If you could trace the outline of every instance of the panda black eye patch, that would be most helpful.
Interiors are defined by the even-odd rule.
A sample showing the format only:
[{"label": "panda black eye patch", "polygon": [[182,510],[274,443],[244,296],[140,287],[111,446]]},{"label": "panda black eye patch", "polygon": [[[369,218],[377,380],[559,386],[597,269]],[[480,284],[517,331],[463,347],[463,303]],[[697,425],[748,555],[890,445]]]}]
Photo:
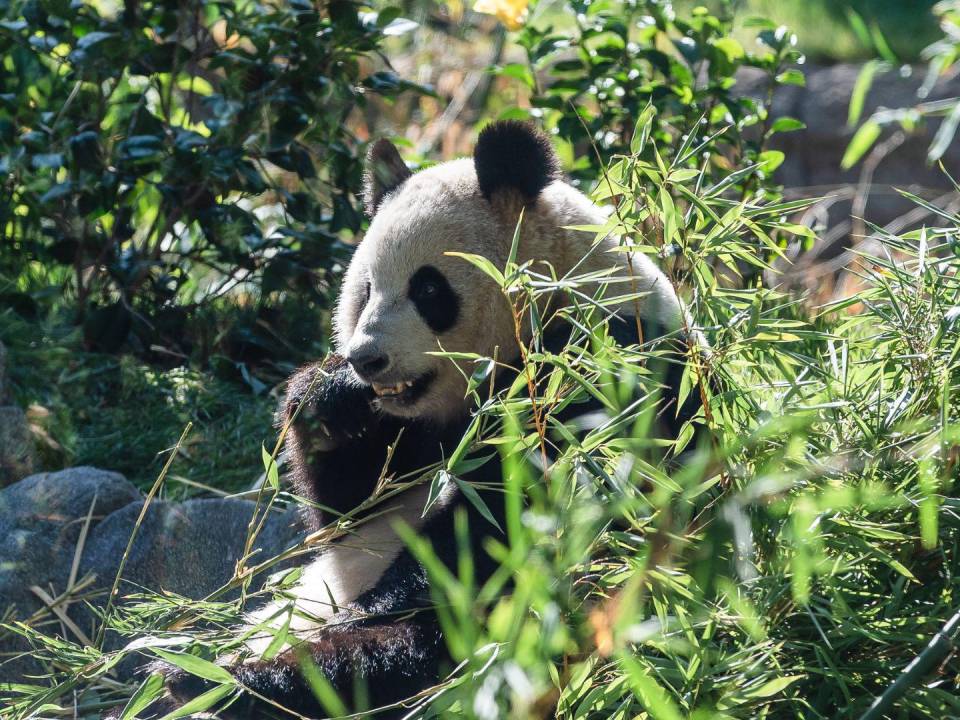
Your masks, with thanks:
[{"label": "panda black eye patch", "polygon": [[419,268],[409,280],[408,296],[427,325],[437,334],[450,329],[455,325],[459,314],[459,298],[444,275],[433,266],[426,265]]}]

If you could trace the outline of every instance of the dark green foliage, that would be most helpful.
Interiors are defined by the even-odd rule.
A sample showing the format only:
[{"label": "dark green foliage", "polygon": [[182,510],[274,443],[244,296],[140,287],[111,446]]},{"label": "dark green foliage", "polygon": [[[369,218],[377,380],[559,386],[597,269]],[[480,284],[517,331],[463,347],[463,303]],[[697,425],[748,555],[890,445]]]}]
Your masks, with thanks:
[{"label": "dark green foliage", "polygon": [[800,28],[804,30],[799,46],[813,61],[827,64],[840,61],[864,60],[883,56],[888,48],[905,62],[915,62],[921,56],[924,46],[937,37],[937,24],[932,12],[939,0],[805,0],[801,2],[778,0],[747,0],[740,5],[742,13],[763,15],[794,28]]},{"label": "dark green foliage", "polygon": [[361,13],[357,3],[339,0],[318,11],[312,3],[127,2],[112,16],[103,15],[96,4],[59,1],[17,0],[0,5],[0,295],[24,314],[43,315],[60,299],[82,326],[87,347],[99,351],[162,349],[190,356],[202,342],[189,323],[199,306],[230,290],[256,304],[256,315],[232,329],[255,345],[289,353],[271,334],[271,310],[285,306],[286,295],[294,291],[298,307],[325,308],[332,272],[350,253],[341,240],[360,230],[363,220],[356,198],[361,172],[355,141],[344,122],[371,94],[391,97],[413,86],[387,71],[372,70],[386,27],[399,13]]},{"label": "dark green foliage", "polygon": [[596,178],[600,165],[615,154],[628,152],[637,122],[649,106],[656,110],[652,134],[667,159],[683,153],[686,167],[696,166],[704,153],[709,154],[708,177],[716,180],[738,169],[733,187],[746,193],[769,185],[769,176],[783,159],[780,153],[764,152],[764,144],[771,134],[799,128],[801,124],[784,117],[775,122],[769,115],[769,96],[762,100],[737,95],[733,76],[742,67],[758,68],[766,77],[770,93],[779,84],[804,84],[803,74],[793,66],[800,57],[793,34],[768,22],[755,19],[750,24],[760,41],[755,50],[748,50],[732,36],[733,14],[728,2],[716,16],[700,6],[684,17],[677,16],[670,3],[657,0],[597,2],[570,0],[554,24],[527,26],[517,37],[526,52],[529,68],[513,64],[499,70],[530,85],[533,106],[543,112],[548,126],[555,126],[559,136],[575,143],[579,151],[572,170],[579,179]]}]

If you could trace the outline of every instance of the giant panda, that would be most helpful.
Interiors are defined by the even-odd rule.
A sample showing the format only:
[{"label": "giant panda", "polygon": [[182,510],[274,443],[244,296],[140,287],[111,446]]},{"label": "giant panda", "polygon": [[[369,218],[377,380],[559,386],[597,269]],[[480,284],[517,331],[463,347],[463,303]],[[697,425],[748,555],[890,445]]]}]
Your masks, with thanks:
[{"label": "giant panda", "polygon": [[[487,126],[479,136],[472,159],[454,160],[412,174],[394,145],[381,139],[368,151],[364,199],[371,222],[345,273],[334,319],[336,353],[291,377],[281,417],[288,426],[287,451],[297,493],[306,500],[306,519],[313,530],[349,516],[351,529],[307,564],[290,595],[252,613],[246,650],[224,663],[249,692],[220,716],[242,718],[285,717],[271,702],[310,718],[324,715],[299,667],[307,657],[348,704],[359,690],[373,708],[396,703],[435,683],[448,662],[425,571],[400,539],[395,528],[401,521],[431,542],[440,560],[455,568],[454,513],[466,513],[478,580],[483,581],[495,567],[483,549],[485,537],[499,533],[451,483],[424,516],[429,483],[419,483],[364,512],[363,505],[385,477],[412,479],[450,455],[460,441],[474,408],[466,390],[471,366],[430,352],[470,353],[507,360],[511,347],[518,354],[514,317],[499,288],[480,269],[449,252],[479,254],[501,269],[507,261],[521,214],[517,262],[548,263],[556,275],[608,271],[630,277],[640,296],[615,308],[608,332],[623,344],[680,338],[679,357],[700,340],[672,284],[645,254],[614,251],[619,241],[611,237],[596,243],[593,234],[570,228],[605,223],[606,213],[559,177],[557,158],[548,139],[528,124],[504,120]],[[482,499],[495,517],[503,513],[501,466],[495,457],[462,478],[481,489]],[[167,668],[168,703],[180,705],[206,689],[204,680]],[[261,656],[289,617],[288,644],[269,660]],[[689,401],[667,413],[678,422],[691,418],[697,407]],[[570,327],[546,339],[561,351]],[[680,371],[670,370],[666,381],[676,394]]]}]

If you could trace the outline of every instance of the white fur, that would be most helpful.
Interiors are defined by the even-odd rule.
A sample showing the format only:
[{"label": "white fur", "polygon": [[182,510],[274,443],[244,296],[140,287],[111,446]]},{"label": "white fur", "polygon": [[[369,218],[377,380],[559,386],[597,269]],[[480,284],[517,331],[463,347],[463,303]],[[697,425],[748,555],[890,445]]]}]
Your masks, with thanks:
[{"label": "white fur", "polygon": [[[381,513],[369,521],[361,522],[344,536],[322,549],[316,559],[305,565],[297,584],[289,590],[290,598],[272,602],[248,615],[249,627],[264,626],[245,642],[255,659],[260,657],[283,627],[289,612],[293,612],[289,626],[290,636],[284,648],[299,641],[308,640],[311,634],[351,606],[358,597],[373,587],[405,546],[394,529],[399,521],[417,532],[427,519],[421,516],[427,500],[428,486],[421,485],[405,491],[385,503]],[[442,496],[431,510],[431,514],[443,507],[446,497]]]},{"label": "white fur", "polygon": [[[386,386],[434,372],[437,377],[417,404],[405,407],[384,405],[385,412],[445,420],[466,411],[463,373],[471,374],[469,363],[461,362],[459,371],[451,361],[424,353],[435,349],[492,357],[497,347],[501,358],[517,355],[511,310],[496,284],[466,260],[444,254],[454,252],[482,255],[500,269],[504,268],[523,202],[512,190],[499,191],[488,201],[480,192],[472,160],[466,159],[444,163],[418,173],[385,197],[346,273],[335,319],[338,352],[347,356],[351,351],[386,351],[392,363],[379,382]],[[569,226],[605,224],[608,214],[571,186],[557,180],[546,187],[535,202],[524,209],[518,256],[519,262],[534,261],[534,270],[546,274],[548,264],[559,277],[614,269],[614,276],[627,280],[610,291],[619,294],[646,293],[639,301],[623,303],[624,315],[639,314],[672,329],[682,326],[685,312],[669,280],[644,253],[617,252],[618,240],[607,236],[595,247],[593,233],[564,229]],[[461,298],[460,319],[454,328],[437,336],[424,322],[407,296],[408,280],[419,267],[430,264],[443,273]],[[529,337],[529,328],[524,328],[525,342]]]}]

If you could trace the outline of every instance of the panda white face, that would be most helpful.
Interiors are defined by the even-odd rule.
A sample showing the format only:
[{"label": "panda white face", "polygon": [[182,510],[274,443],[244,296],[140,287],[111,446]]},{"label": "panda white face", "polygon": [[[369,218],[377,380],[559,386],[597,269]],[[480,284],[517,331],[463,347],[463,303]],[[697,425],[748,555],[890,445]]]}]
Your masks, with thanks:
[{"label": "panda white face", "polygon": [[513,340],[504,330],[513,327],[508,305],[494,282],[463,259],[445,254],[451,252],[480,254],[499,265],[500,223],[480,193],[470,161],[456,161],[414,175],[383,202],[355,254],[343,283],[336,321],[338,347],[361,379],[373,387],[383,411],[392,415],[446,421],[466,412],[464,371],[468,376],[472,369],[469,362],[456,362],[428,353],[442,351],[492,356],[497,345]]},{"label": "panda white face", "polygon": [[380,140],[368,153],[365,204],[373,220],[346,273],[335,318],[337,351],[349,361],[358,376],[375,390],[384,413],[439,422],[449,421],[467,412],[466,380],[475,368],[471,360],[438,357],[430,352],[468,353],[509,362],[519,354],[512,309],[494,281],[454,252],[482,255],[500,269],[505,265],[522,209],[523,215],[517,262],[535,261],[538,270],[562,275],[575,268],[584,275],[630,262],[631,289],[649,296],[624,308],[628,315],[638,311],[668,328],[677,328],[683,311],[672,286],[645,254],[637,253],[628,262],[612,237],[592,247],[592,234],[566,229],[570,226],[604,224],[607,215],[574,188],[557,181],[557,159],[548,140],[526,124],[508,121],[495,123],[481,133],[472,160],[451,161],[411,175],[393,144]]}]

